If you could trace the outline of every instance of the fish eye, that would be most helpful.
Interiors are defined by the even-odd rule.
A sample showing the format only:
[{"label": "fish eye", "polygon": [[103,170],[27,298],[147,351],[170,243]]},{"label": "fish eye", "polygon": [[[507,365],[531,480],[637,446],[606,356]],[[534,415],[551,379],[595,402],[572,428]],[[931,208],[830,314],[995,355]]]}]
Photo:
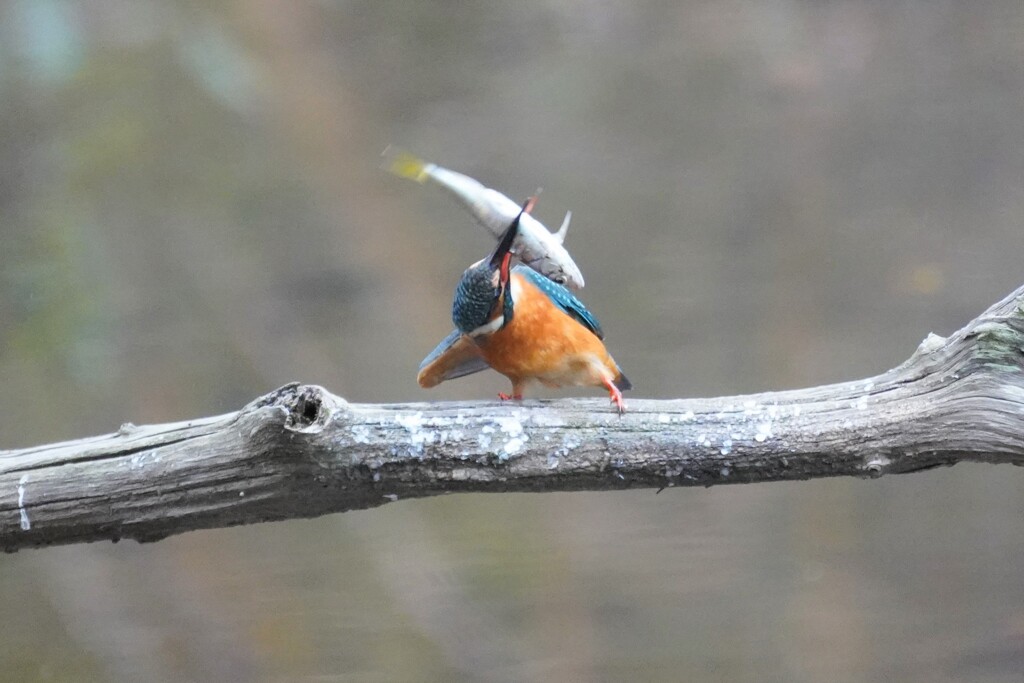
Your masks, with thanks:
[{"label": "fish eye", "polygon": [[565,284],[566,280],[566,277],[562,275],[559,275],[552,278],[556,283],[561,284]]}]

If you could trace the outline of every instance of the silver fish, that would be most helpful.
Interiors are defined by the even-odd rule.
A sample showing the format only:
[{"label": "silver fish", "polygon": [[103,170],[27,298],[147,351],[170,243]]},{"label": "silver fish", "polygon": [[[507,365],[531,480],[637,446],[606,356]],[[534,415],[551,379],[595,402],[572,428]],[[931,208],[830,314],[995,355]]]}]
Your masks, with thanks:
[{"label": "silver fish", "polygon": [[[395,175],[422,183],[430,180],[444,189],[473,214],[477,221],[499,238],[523,208],[510,198],[470,177],[423,160],[403,150],[388,147],[383,154],[385,167]],[[581,272],[563,245],[571,217],[571,212],[567,212],[559,230],[553,233],[527,212],[520,217],[519,232],[512,250],[520,261],[557,283],[575,290],[583,289],[585,283]]]}]

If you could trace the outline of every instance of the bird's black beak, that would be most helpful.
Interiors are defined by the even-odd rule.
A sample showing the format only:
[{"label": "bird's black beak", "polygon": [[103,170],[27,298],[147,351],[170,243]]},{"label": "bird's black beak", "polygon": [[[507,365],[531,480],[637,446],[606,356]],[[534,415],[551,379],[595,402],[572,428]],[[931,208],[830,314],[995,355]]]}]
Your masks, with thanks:
[{"label": "bird's black beak", "polygon": [[489,259],[489,263],[492,268],[498,268],[501,264],[507,254],[509,254],[513,245],[518,232],[520,218],[525,210],[525,205],[500,238],[498,244]]},{"label": "bird's black beak", "polygon": [[489,259],[490,268],[500,270],[499,282],[503,287],[508,281],[512,247],[518,234],[520,218],[527,208],[533,204],[534,198],[529,198],[523,207],[501,237],[497,246]]}]

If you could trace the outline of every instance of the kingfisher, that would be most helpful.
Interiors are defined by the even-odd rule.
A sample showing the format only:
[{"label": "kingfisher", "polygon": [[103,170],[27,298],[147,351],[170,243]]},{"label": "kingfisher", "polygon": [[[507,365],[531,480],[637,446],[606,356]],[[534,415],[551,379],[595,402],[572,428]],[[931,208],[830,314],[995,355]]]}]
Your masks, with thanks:
[{"label": "kingfisher", "polygon": [[469,267],[456,287],[452,309],[452,318],[456,328],[421,363],[417,379],[421,387],[430,388],[444,381],[476,373],[489,367],[506,376],[512,383],[511,394],[498,393],[501,400],[522,399],[525,386],[534,380],[548,387],[592,386],[605,388],[620,414],[626,410],[621,391],[633,388],[605,347],[600,323],[570,291],[523,264],[512,266],[512,248],[519,226],[520,217],[532,207],[532,197],[505,231],[491,255]]}]

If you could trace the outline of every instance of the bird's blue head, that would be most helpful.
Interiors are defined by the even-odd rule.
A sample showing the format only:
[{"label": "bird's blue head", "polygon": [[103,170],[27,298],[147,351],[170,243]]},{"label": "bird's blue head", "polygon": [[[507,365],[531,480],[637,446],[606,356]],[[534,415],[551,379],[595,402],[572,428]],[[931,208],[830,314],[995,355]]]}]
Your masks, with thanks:
[{"label": "bird's blue head", "polygon": [[[519,221],[523,211],[520,212],[500,238],[498,245],[489,257],[472,265],[465,271],[456,288],[452,311],[453,322],[462,333],[473,335],[497,330],[509,323],[512,316],[512,300],[509,286],[512,246],[518,233]],[[500,314],[504,320],[491,331],[486,327],[494,318],[504,293]]]}]

